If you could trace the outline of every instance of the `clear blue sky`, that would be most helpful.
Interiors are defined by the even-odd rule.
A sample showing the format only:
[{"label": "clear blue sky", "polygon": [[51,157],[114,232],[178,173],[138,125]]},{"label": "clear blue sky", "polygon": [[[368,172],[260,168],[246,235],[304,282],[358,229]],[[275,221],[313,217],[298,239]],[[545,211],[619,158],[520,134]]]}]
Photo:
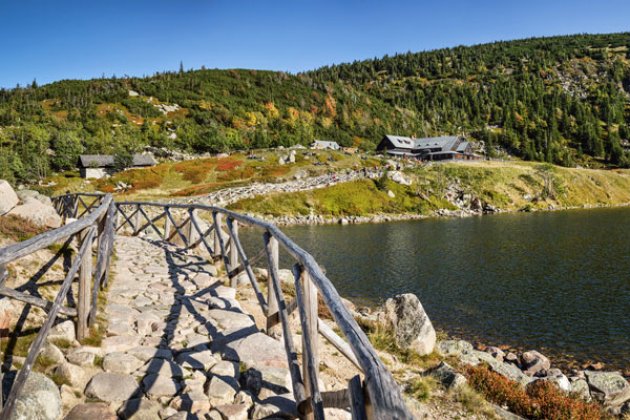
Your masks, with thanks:
[{"label": "clear blue sky", "polygon": [[62,79],[128,75],[141,76],[164,70],[176,70],[181,60],[186,68],[248,68],[282,70],[296,72],[325,65],[403,52],[556,34],[620,32],[630,30],[630,0],[529,0],[523,1],[501,0],[382,0],[253,0],[249,1],[179,0],[104,0],[98,1],[0,0],[0,87],[11,87],[37,80],[40,84]]}]

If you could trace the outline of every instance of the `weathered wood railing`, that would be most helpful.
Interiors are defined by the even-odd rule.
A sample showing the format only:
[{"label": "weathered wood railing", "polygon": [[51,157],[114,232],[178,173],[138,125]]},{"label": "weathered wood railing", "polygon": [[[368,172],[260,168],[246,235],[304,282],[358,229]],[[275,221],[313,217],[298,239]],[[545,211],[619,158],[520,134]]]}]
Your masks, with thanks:
[{"label": "weathered wood railing", "polygon": [[[368,339],[344,305],[338,293],[312,256],[296,244],[274,225],[255,218],[214,206],[190,204],[161,204],[150,202],[118,202],[115,207],[120,216],[116,231],[127,230],[131,235],[147,232],[168,241],[175,241],[184,249],[202,247],[213,259],[222,260],[231,285],[236,286],[236,277],[244,272],[253,288],[262,312],[267,317],[267,331],[272,335],[282,335],[287,356],[294,394],[301,418],[324,419],[324,407],[350,407],[354,418],[393,419],[413,418],[404,403],[399,387],[376,353]],[[350,379],[347,390],[326,393],[319,390],[319,353],[317,336],[318,332],[334,346],[358,368],[364,378],[358,375]],[[292,268],[296,297],[290,303],[284,296],[279,275],[279,245],[295,262]],[[239,225],[262,229],[262,252],[252,259],[248,257],[239,237]],[[302,334],[302,361],[300,365],[288,318],[297,308]],[[252,267],[254,261],[266,256],[268,269],[267,296],[262,293]],[[318,293],[345,339],[335,333],[332,328],[318,317]]]},{"label": "weathered wood railing", "polygon": [[[0,414],[0,420],[9,420],[17,399],[55,321],[59,314],[76,317],[76,328],[77,338],[81,340],[87,336],[90,327],[96,320],[98,291],[107,281],[115,231],[115,219],[116,209],[111,195],[94,194],[84,197],[68,195],[55,198],[52,203],[64,219],[77,218],[61,227],[41,234],[27,240],[0,249],[0,294],[46,310],[47,316],[36,337],[21,368],[16,377]],[[59,257],[69,250],[76,239],[78,249],[72,261],[54,301],[50,302],[27,293],[5,287],[6,280],[10,277],[5,265],[52,245],[63,242],[61,250],[37,274],[41,276],[50,269]],[[64,306],[65,300],[78,273],[78,295],[76,308]],[[96,254],[96,265],[93,267],[94,249]]]},{"label": "weathered wood railing", "polygon": [[[49,315],[36,340],[16,380],[0,418],[6,419],[58,313],[78,316],[78,334],[85,334],[86,322],[94,321],[98,290],[107,280],[114,233],[120,231],[135,235],[148,231],[184,249],[203,247],[213,259],[222,261],[231,285],[236,286],[236,276],[245,273],[254,291],[262,312],[266,316],[268,334],[282,336],[286,352],[295,397],[301,418],[323,419],[325,407],[350,408],[354,419],[403,419],[412,417],[405,405],[399,387],[376,353],[366,336],[343,304],[339,294],[311,255],[297,245],[273,224],[217,207],[204,205],[166,204],[147,202],[113,202],[111,195],[91,194],[69,194],[53,199],[57,210],[66,219],[86,216],[63,227],[0,251],[0,266],[66,238],[66,247],[74,236],[82,237],[81,247],[49,311]],[[322,393],[319,388],[319,365],[318,332],[357,367],[360,373],[349,380],[347,390]],[[295,262],[292,268],[296,297],[289,302],[284,296],[279,276],[279,257],[280,245]],[[253,258],[249,258],[239,236],[239,225],[262,229],[262,249]],[[91,270],[90,245],[95,238],[99,239],[91,305],[88,311],[86,300],[89,274]],[[73,279],[81,267],[78,309],[61,306]],[[291,313],[298,313],[302,335],[302,361],[300,365],[290,326]],[[263,294],[253,270],[253,264],[265,257],[268,265],[267,296]],[[335,333],[331,327],[318,317],[318,293],[346,340]],[[41,307],[50,307],[46,302],[33,301],[31,296],[15,295],[11,296]],[[206,213],[205,221],[199,213]]]}]

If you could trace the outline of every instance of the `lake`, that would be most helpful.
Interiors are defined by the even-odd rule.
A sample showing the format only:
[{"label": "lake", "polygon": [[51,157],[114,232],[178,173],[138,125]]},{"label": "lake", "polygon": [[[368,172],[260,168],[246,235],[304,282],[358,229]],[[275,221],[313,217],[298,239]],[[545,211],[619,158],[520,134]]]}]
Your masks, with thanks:
[{"label": "lake", "polygon": [[524,214],[509,214],[459,219],[429,219],[420,221],[341,226],[298,226],[282,228],[297,243],[312,254],[325,269],[341,295],[359,304],[375,305],[396,294],[409,292],[417,295],[435,326],[453,336],[494,345],[506,344],[520,349],[537,349],[551,356],[556,363],[591,360],[603,361],[610,367],[630,368],[630,208],[582,210]]}]

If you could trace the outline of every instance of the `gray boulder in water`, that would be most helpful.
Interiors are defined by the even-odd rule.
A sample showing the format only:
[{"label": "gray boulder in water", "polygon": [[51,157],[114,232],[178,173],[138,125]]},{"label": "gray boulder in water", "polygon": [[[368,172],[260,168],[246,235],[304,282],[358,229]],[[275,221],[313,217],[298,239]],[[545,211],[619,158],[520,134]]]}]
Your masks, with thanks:
[{"label": "gray boulder in water", "polygon": [[393,328],[396,343],[399,347],[413,349],[421,355],[429,354],[433,352],[436,342],[436,334],[431,322],[417,296],[413,294],[402,294],[389,299],[385,302],[385,323]]}]

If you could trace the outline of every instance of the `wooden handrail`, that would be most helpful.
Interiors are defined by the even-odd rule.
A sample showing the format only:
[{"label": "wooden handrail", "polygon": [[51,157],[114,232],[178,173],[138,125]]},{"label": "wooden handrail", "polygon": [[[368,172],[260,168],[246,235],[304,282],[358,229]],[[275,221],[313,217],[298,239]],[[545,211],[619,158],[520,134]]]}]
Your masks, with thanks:
[{"label": "wooden handrail", "polygon": [[[245,271],[255,291],[264,315],[276,317],[282,327],[296,400],[302,418],[321,418],[322,401],[326,404],[326,398],[322,398],[315,383],[318,373],[317,366],[307,366],[317,364],[317,346],[311,334],[317,330],[357,366],[364,376],[364,385],[357,377],[350,381],[348,392],[353,413],[359,418],[392,419],[413,418],[405,405],[399,386],[378,356],[367,337],[343,303],[338,292],[311,255],[299,246],[273,224],[256,218],[219,207],[201,204],[161,203],[141,201],[123,201],[114,204],[125,221],[115,228],[121,228],[128,223],[135,235],[148,228],[152,228],[161,237],[169,239],[178,235],[186,248],[203,244],[211,256],[221,258],[230,277],[241,271]],[[300,272],[296,286],[300,320],[309,337],[303,339],[306,362],[304,374],[295,369],[294,347],[288,329],[288,305],[283,296],[277,270],[277,258],[274,254],[274,241],[295,260]],[[268,298],[266,302],[257,284],[249,261],[238,238],[238,232],[233,226],[237,224],[260,228],[265,232],[264,248],[267,252],[269,269]],[[333,332],[323,321],[313,316],[312,300],[308,296],[313,294],[305,289],[312,284],[322,299],[346,341]],[[214,226],[203,233],[193,213],[203,211],[211,215]],[[154,208],[160,213],[166,213],[166,223],[163,235],[153,223],[160,217],[150,219],[148,208]],[[134,215],[142,214],[148,223],[140,229],[125,212],[134,208]],[[188,231],[197,234],[194,243],[181,229],[186,223],[190,223]],[[182,210],[184,219],[178,223],[173,215],[175,210]],[[204,236],[213,235],[214,246],[210,247]],[[237,271],[233,266],[240,258],[241,270]],[[227,237],[221,226],[224,219],[227,226]],[[0,253],[0,265],[4,262]],[[302,277],[309,279],[305,283]]]}]

